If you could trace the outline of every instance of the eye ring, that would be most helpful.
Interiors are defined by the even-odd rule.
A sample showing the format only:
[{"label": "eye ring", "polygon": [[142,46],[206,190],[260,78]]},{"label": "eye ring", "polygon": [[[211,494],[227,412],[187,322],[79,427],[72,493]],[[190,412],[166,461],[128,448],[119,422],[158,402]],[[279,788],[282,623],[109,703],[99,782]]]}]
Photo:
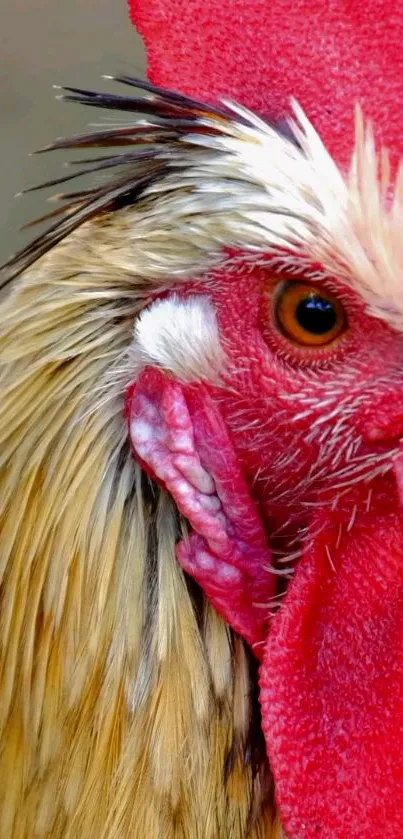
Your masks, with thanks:
[{"label": "eye ring", "polygon": [[276,288],[274,298],[274,315],[276,326],[287,339],[296,346],[313,349],[327,347],[335,342],[347,328],[347,317],[343,304],[328,291],[309,283],[289,280],[283,280]]}]

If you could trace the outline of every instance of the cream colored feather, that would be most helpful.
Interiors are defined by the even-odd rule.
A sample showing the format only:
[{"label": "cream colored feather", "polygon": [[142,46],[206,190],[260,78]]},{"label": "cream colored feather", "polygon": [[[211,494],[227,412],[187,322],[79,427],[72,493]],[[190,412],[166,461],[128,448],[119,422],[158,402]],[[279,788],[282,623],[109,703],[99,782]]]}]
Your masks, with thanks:
[{"label": "cream colored feather", "polygon": [[[133,320],[148,298],[150,283],[135,279],[134,271],[111,270],[97,246],[113,223],[119,236],[119,215],[86,225],[52,252],[22,278],[1,308],[2,395],[0,413],[1,459],[1,668],[0,837],[137,839],[209,839],[271,836],[272,814],[262,807],[261,776],[254,776],[246,755],[250,708],[249,668],[242,642],[230,637],[225,625],[200,597],[196,606],[174,556],[180,525],[173,503],[142,476],[128,448],[121,387],[110,388],[114,369],[119,367],[132,339]],[[256,816],[254,827],[246,831],[253,800]]]}]

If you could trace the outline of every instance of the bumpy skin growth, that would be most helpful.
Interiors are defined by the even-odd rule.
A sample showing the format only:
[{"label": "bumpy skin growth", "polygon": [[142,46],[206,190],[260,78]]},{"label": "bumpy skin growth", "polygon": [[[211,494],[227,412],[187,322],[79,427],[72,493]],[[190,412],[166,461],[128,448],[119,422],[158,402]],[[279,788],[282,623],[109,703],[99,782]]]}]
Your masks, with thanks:
[{"label": "bumpy skin growth", "polygon": [[[142,375],[134,388],[130,402],[130,432],[135,452],[155,477],[161,481],[174,498],[180,511],[187,517],[194,531],[178,547],[178,557],[183,568],[203,585],[210,599],[237,631],[246,638],[259,655],[264,643],[267,629],[267,611],[265,607],[275,593],[274,581],[269,572],[271,557],[257,509],[251,498],[224,423],[206,389],[202,387],[184,389],[157,370],[149,370]],[[251,609],[251,603],[262,603],[261,611]]]},{"label": "bumpy skin growth", "polygon": [[170,0],[129,0],[133,21],[145,39],[148,51],[148,74],[154,82],[212,102],[224,97],[229,97],[272,119],[283,119],[288,115],[290,97],[294,97],[302,104],[331,151],[344,166],[349,165],[354,137],[352,113],[357,101],[374,123],[377,140],[389,148],[396,159],[401,155],[401,115],[397,104],[403,99],[403,58],[401,49],[402,7],[399,0],[389,0],[386,10],[384,0],[369,0],[364,5],[351,0],[336,0],[326,3],[321,0],[234,0]]}]

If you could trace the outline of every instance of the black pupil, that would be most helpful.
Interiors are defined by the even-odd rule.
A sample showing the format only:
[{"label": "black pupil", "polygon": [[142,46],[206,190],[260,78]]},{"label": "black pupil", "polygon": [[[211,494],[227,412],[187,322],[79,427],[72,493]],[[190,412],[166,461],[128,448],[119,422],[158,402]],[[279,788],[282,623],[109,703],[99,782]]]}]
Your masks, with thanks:
[{"label": "black pupil", "polygon": [[305,330],[316,335],[321,335],[330,332],[336,324],[337,314],[333,305],[330,301],[316,294],[312,294],[300,301],[296,309],[296,318],[300,326]]}]

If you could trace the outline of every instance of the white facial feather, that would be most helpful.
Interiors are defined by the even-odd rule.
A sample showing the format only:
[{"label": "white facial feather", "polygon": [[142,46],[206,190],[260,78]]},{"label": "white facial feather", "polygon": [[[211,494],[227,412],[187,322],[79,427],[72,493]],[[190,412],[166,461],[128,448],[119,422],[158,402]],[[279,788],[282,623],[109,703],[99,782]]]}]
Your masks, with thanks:
[{"label": "white facial feather", "polygon": [[130,350],[128,368],[136,374],[146,365],[156,365],[173,374],[184,382],[204,380],[217,382],[225,362],[225,356],[220,341],[214,308],[206,297],[193,296],[181,301],[177,296],[173,295],[168,299],[157,301],[143,311],[136,323],[133,343]]}]

